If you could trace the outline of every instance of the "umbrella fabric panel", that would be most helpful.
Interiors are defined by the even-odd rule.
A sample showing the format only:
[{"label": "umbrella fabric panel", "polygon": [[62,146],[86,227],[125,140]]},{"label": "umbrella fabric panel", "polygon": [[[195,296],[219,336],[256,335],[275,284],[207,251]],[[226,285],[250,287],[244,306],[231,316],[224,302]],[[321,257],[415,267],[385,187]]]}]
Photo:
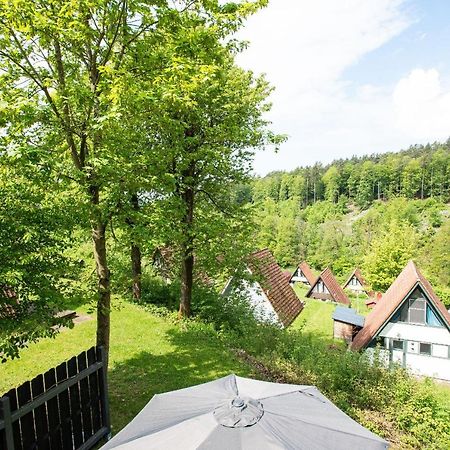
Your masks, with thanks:
[{"label": "umbrella fabric panel", "polygon": [[235,376],[237,388],[240,395],[244,395],[256,399],[261,399],[290,392],[298,391],[300,389],[307,389],[312,386],[308,386],[276,383],[256,380]]},{"label": "umbrella fabric panel", "polygon": [[305,391],[298,391],[295,393],[268,398],[263,400],[264,411],[266,417],[272,417],[272,413],[283,418],[295,419],[305,424],[315,425],[325,429],[333,430],[339,433],[344,433],[351,435],[358,436],[362,438],[375,440],[382,443],[386,442],[359,424],[348,416],[324,396],[315,388],[311,388]]},{"label": "umbrella fabric panel", "polygon": [[122,450],[163,450],[175,449],[179,450],[183,449],[197,449],[205,439],[218,425],[211,414],[205,414],[185,421],[164,430],[132,440],[119,446],[113,447]]},{"label": "umbrella fabric panel", "polygon": [[105,450],[116,447],[131,440],[154,433],[173,426],[181,422],[212,411],[218,403],[233,399],[237,394],[236,382],[234,376],[232,375],[211,382],[162,394],[155,395],[152,399],[134,419],[130,423],[102,448]]},{"label": "umbrella fabric panel", "polygon": [[218,425],[213,431],[198,448],[198,450],[248,450],[281,450],[285,449],[282,443],[271,434],[257,425],[245,428],[234,429],[225,427]]},{"label": "umbrella fabric panel", "polygon": [[[384,450],[388,448],[388,444],[379,438],[376,440],[325,428],[317,424],[313,425],[292,418],[271,414],[267,414],[258,422],[257,426],[263,428],[269,434],[273,435],[282,444],[282,448],[289,450],[350,450]],[[255,447],[248,447],[247,448],[252,449]]]}]

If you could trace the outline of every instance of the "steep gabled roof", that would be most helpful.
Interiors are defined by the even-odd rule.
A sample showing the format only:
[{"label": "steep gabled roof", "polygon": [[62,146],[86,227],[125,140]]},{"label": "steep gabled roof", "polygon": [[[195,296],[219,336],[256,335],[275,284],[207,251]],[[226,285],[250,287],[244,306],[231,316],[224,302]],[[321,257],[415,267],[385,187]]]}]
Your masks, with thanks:
[{"label": "steep gabled roof", "polygon": [[319,276],[311,286],[311,287],[305,296],[309,297],[312,292],[315,285],[316,285],[321,279],[328,290],[334,301],[348,305],[350,301],[344,291],[335,278],[331,271],[328,267],[323,270]]},{"label": "steep gabled roof", "polygon": [[303,304],[298,298],[270,251],[266,248],[250,255],[249,260],[249,265],[252,273],[259,278],[261,287],[269,300],[283,325],[289,326],[303,309]]},{"label": "steep gabled roof", "polygon": [[362,276],[361,272],[359,268],[355,268],[354,270],[344,285],[343,288],[344,289],[347,287],[353,277],[356,277],[363,287],[365,290],[367,286],[367,283],[363,276]]},{"label": "steep gabled roof", "polygon": [[307,280],[310,285],[314,284],[317,278],[314,274],[311,268],[307,262],[303,260],[298,266],[294,271],[294,272],[291,277],[291,281],[297,269],[300,269],[302,273],[303,273]]},{"label": "steep gabled roof", "polygon": [[407,265],[378,302],[366,318],[365,325],[355,338],[351,346],[352,349],[357,350],[362,348],[369,344],[370,342],[400,306],[408,295],[418,283],[419,284],[450,330],[450,315],[441,301],[437,296],[428,281],[419,270],[413,261],[409,261]]}]

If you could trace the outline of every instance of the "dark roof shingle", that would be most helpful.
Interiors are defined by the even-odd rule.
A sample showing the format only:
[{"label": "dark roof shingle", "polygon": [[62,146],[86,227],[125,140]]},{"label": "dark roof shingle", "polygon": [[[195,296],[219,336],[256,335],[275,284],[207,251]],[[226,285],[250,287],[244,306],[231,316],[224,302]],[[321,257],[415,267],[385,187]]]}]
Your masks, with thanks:
[{"label": "dark roof shingle", "polygon": [[270,251],[267,248],[253,253],[249,256],[249,265],[253,274],[260,278],[260,285],[272,305],[280,320],[284,326],[289,326],[303,309],[303,304],[298,298]]}]

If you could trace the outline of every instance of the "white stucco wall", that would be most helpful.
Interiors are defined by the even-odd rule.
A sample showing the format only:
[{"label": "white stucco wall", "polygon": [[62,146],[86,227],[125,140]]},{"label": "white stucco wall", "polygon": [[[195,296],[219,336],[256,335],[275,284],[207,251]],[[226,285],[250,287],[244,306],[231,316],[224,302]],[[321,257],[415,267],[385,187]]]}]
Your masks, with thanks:
[{"label": "white stucco wall", "polygon": [[255,282],[251,283],[245,281],[243,284],[243,288],[245,291],[246,297],[248,298],[253,310],[255,316],[258,321],[274,324],[281,326],[278,316],[269,300],[262,289],[259,284]]},{"label": "white stucco wall", "polygon": [[[392,349],[391,362],[399,364],[407,368],[414,374],[450,381],[450,360],[449,355],[450,337],[450,333],[446,327],[435,327],[410,324],[409,323],[387,323],[379,334],[380,337],[384,337],[384,345],[386,349],[382,350],[386,355],[389,355],[390,342],[391,339],[406,341],[404,345],[404,351],[400,350]],[[431,355],[424,355],[419,353],[420,343],[427,343],[432,344],[431,351]],[[373,355],[374,348],[367,349],[368,353]]]},{"label": "white stucco wall", "polygon": [[359,292],[363,291],[364,289],[362,285],[357,278],[354,277],[355,280],[356,278],[356,284],[351,284],[351,281],[347,284],[346,289],[348,289],[352,291]]},{"label": "white stucco wall", "polygon": [[[390,358],[389,351],[385,349],[380,349],[379,357],[381,362],[384,362],[387,368],[390,362],[396,363],[409,369],[411,373],[418,375],[425,376],[450,381],[450,358],[440,358],[432,356],[416,354],[413,354],[399,350],[392,350],[392,357]],[[375,350],[374,348],[368,348],[366,351],[372,361]]]},{"label": "white stucco wall", "polygon": [[306,277],[299,275],[294,275],[291,279],[291,281],[299,281],[303,283],[307,283],[309,281],[306,278]]},{"label": "white stucco wall", "polygon": [[450,358],[439,358],[431,356],[407,353],[406,354],[406,367],[410,369],[414,373],[431,377],[450,381]]},{"label": "white stucco wall", "polygon": [[450,345],[450,332],[444,327],[434,327],[422,325],[416,325],[405,323],[399,323],[401,322],[393,323],[391,322],[386,324],[379,334],[379,336],[397,339],[414,341],[446,345]]}]

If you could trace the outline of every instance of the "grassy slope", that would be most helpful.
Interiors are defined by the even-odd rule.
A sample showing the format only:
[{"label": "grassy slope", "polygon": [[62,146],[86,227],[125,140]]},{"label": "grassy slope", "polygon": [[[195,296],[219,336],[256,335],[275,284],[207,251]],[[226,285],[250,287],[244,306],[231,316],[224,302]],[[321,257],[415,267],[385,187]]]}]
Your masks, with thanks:
[{"label": "grassy slope", "polygon": [[[302,328],[304,332],[310,332],[322,336],[320,337],[332,338],[333,334],[333,324],[332,315],[337,305],[336,303],[326,302],[311,298],[306,298],[305,296],[309,288],[297,282],[294,286],[294,290],[299,298],[306,303],[305,308],[292,325],[292,329],[298,329]],[[357,298],[352,296],[350,296],[353,308],[361,315],[367,315],[370,311],[365,304],[366,297]]]},{"label": "grassy slope", "polygon": [[[109,385],[112,426],[114,434],[128,423],[142,408],[154,394],[202,383],[233,372],[245,376],[251,375],[249,368],[239,361],[212,335],[206,339],[204,333],[183,330],[180,325],[154,315],[135,305],[123,303],[120,309],[112,311],[112,320]],[[95,341],[95,319],[78,325],[73,329],[64,331],[54,339],[45,339],[23,351],[20,359],[1,365],[0,394],[41,373],[93,345]]]}]

